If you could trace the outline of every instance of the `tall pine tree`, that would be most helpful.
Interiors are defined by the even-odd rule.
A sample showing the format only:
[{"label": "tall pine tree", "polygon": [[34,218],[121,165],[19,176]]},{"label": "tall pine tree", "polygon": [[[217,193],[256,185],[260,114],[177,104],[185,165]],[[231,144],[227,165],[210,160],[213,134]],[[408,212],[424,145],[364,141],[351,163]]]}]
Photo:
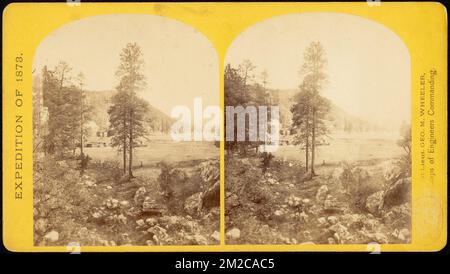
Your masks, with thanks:
[{"label": "tall pine tree", "polygon": [[112,137],[112,145],[122,150],[123,154],[123,172],[126,173],[127,169],[127,156],[128,158],[128,173],[129,179],[133,177],[132,171],[133,161],[133,153],[139,139],[145,136],[146,132],[144,124],[145,120],[145,114],[148,110],[148,103],[137,96],[137,92],[145,86],[145,78],[142,72],[144,62],[142,52],[139,46],[135,43],[129,43],[122,51],[120,55],[120,64],[116,74],[119,79],[119,84],[117,87],[117,92],[112,99],[112,104],[109,110],[110,130]]}]

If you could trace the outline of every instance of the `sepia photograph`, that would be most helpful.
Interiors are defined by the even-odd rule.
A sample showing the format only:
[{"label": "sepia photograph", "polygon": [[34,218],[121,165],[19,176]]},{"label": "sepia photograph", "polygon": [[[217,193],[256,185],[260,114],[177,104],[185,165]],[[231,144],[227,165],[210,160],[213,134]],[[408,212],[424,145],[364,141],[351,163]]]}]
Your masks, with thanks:
[{"label": "sepia photograph", "polygon": [[219,127],[214,116],[220,103],[219,63],[215,49],[206,37],[192,27],[173,19],[153,15],[114,14],[89,17],[66,24],[50,33],[37,48],[33,62],[33,164],[34,246],[107,246],[216,245],[220,243],[220,208]]},{"label": "sepia photograph", "polygon": [[224,68],[225,125],[225,244],[406,244],[411,242],[411,75],[409,52],[402,40],[392,31],[380,24],[357,16],[335,13],[308,13],[277,16],[250,26],[237,37],[228,49]]}]

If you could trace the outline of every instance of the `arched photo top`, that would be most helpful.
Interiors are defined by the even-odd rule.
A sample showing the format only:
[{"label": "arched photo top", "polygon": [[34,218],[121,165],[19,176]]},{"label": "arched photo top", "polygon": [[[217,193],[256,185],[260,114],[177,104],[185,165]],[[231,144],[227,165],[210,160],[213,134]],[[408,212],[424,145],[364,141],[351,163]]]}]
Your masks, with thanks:
[{"label": "arched photo top", "polygon": [[115,74],[120,62],[120,53],[127,43],[137,43],[142,50],[144,61],[144,68],[143,73],[146,79],[147,85],[141,92],[141,96],[157,108],[169,115],[173,107],[177,105],[186,105],[191,106],[194,97],[202,97],[204,105],[219,105],[220,100],[219,85],[219,64],[216,50],[210,41],[200,32],[193,27],[174,19],[155,15],[135,14],[113,14],[94,16],[75,21],[58,28],[47,36],[41,43],[36,51],[33,63],[33,71],[38,75],[45,65],[52,69],[61,61],[68,63],[75,72],[83,72],[85,79],[85,89],[92,91],[101,91],[114,90],[118,82]]},{"label": "arched photo top", "polygon": [[386,123],[396,127],[402,122],[411,123],[411,70],[410,57],[408,49],[400,37],[387,27],[377,22],[353,15],[340,13],[323,13],[300,13],[277,16],[258,23],[249,27],[238,36],[229,47],[225,59],[225,63],[236,67],[247,59],[255,66],[254,73],[257,78],[264,70],[267,76],[266,83],[268,88],[282,90],[297,90],[302,80],[300,70],[304,60],[304,53],[307,47],[313,42],[319,42],[323,47],[325,55],[327,80],[322,92],[324,96],[330,99],[335,104],[350,114],[378,124]]}]

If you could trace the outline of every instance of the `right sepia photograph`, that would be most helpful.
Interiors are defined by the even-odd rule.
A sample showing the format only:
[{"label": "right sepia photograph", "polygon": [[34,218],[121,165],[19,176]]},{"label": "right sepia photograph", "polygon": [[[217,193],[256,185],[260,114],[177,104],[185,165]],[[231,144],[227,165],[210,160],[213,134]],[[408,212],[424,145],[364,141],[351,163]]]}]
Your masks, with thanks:
[{"label": "right sepia photograph", "polygon": [[378,23],[354,15],[335,13],[304,13],[277,16],[251,26],[239,35],[229,47],[225,60],[224,79],[225,129],[225,244],[403,244],[411,242],[411,65],[408,49],[394,31]]}]

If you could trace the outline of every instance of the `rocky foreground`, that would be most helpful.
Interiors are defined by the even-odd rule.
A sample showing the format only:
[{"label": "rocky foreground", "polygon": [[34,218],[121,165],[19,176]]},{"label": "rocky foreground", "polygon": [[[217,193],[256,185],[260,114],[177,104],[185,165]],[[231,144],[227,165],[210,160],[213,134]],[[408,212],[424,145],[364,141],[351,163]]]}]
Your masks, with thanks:
[{"label": "rocky foreground", "polygon": [[173,165],[163,164],[158,167],[136,170],[136,177],[130,180],[122,175],[118,164],[108,162],[102,163],[98,162],[90,164],[89,169],[82,174],[77,169],[77,161],[73,160],[56,161],[51,158],[44,161],[36,161],[34,172],[34,214],[35,226],[34,241],[36,245],[71,245],[75,243],[83,246],[148,245],[201,245],[218,244],[220,240],[219,161],[187,162],[178,167]]},{"label": "rocky foreground", "polygon": [[409,243],[411,239],[410,225],[411,221],[411,179],[402,177],[401,171],[389,162],[383,161],[360,162],[357,166],[343,163],[339,165],[324,165],[317,168],[317,175],[311,178],[310,174],[305,174],[299,162],[275,161],[266,173],[262,173],[258,157],[242,158],[234,157],[227,162],[226,177],[226,244],[363,244],[376,242],[381,244],[392,243]]}]

